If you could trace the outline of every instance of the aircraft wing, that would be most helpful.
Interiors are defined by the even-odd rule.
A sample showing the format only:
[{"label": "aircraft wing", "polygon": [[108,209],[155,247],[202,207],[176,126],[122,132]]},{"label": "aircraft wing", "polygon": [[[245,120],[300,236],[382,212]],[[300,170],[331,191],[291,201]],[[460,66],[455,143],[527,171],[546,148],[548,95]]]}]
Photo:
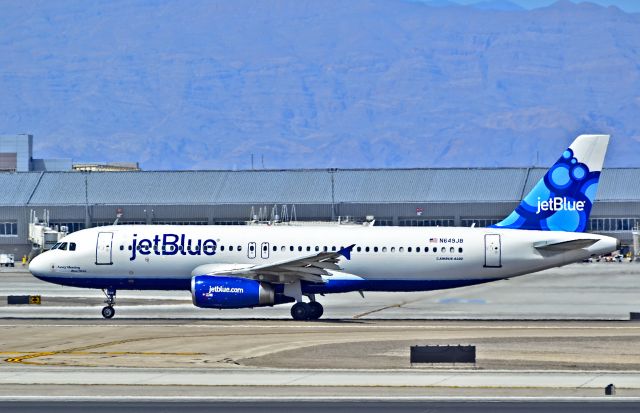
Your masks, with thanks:
[{"label": "aircraft wing", "polygon": [[324,282],[322,276],[331,274],[326,270],[342,270],[338,263],[341,257],[350,259],[351,252],[355,244],[354,244],[334,252],[320,252],[316,254],[290,259],[262,265],[249,265],[207,264],[197,267],[192,271],[192,275],[220,275],[256,279],[277,284],[286,283],[302,280],[319,283]]},{"label": "aircraft wing", "polygon": [[541,250],[558,252],[562,252],[589,247],[599,241],[596,239],[574,239],[576,240],[562,241],[543,241],[534,243],[534,248]]}]

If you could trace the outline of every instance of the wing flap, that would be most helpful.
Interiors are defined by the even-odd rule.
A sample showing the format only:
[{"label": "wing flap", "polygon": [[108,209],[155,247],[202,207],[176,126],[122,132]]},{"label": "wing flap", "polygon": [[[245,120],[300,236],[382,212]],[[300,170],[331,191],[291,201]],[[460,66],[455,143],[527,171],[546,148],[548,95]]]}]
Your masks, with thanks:
[{"label": "wing flap", "polygon": [[291,283],[300,280],[320,283],[324,282],[322,276],[332,275],[326,270],[340,270],[339,261],[342,257],[350,259],[350,254],[355,244],[333,252],[320,252],[316,254],[261,265],[231,264],[207,264],[199,266],[192,271],[192,275],[221,275],[255,279],[276,283]]}]

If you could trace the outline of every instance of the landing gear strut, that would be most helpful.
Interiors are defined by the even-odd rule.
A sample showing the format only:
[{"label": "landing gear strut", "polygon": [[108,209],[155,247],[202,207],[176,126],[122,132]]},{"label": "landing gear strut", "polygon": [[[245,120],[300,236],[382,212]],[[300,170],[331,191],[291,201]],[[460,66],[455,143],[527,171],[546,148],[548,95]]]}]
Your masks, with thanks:
[{"label": "landing gear strut", "polygon": [[311,302],[307,303],[301,301],[294,304],[291,309],[291,314],[294,320],[300,321],[311,320],[316,320],[320,318],[323,314],[323,306],[318,302],[312,300]]},{"label": "landing gear strut", "polygon": [[116,290],[111,288],[102,290],[106,297],[105,303],[108,304],[102,310],[102,316],[106,319],[111,319],[115,314],[115,308],[114,310]]}]

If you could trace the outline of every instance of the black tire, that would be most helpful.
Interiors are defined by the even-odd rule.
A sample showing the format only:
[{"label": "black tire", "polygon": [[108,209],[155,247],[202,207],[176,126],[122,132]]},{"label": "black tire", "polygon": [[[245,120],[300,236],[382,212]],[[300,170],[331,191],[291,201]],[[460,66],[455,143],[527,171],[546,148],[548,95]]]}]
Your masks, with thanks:
[{"label": "black tire", "polygon": [[309,313],[309,319],[312,320],[316,320],[320,318],[323,314],[324,308],[323,310],[323,306],[318,302],[314,301],[308,304],[310,312]]},{"label": "black tire", "polygon": [[112,319],[115,314],[115,309],[111,306],[105,306],[102,310],[102,316],[106,319]]},{"label": "black tire", "polygon": [[291,315],[294,320],[301,321],[308,320],[311,312],[308,304],[302,302],[298,302],[291,307]]}]

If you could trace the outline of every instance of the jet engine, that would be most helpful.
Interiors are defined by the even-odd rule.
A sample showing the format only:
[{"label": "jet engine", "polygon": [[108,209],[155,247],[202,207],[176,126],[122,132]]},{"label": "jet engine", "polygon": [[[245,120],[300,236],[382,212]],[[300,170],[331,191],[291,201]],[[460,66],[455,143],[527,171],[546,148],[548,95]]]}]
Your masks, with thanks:
[{"label": "jet engine", "polygon": [[250,279],[233,277],[200,275],[192,277],[191,284],[192,301],[195,306],[203,308],[243,308],[265,306],[271,306],[275,304],[293,301],[287,297],[276,295],[274,287],[270,284]]}]

